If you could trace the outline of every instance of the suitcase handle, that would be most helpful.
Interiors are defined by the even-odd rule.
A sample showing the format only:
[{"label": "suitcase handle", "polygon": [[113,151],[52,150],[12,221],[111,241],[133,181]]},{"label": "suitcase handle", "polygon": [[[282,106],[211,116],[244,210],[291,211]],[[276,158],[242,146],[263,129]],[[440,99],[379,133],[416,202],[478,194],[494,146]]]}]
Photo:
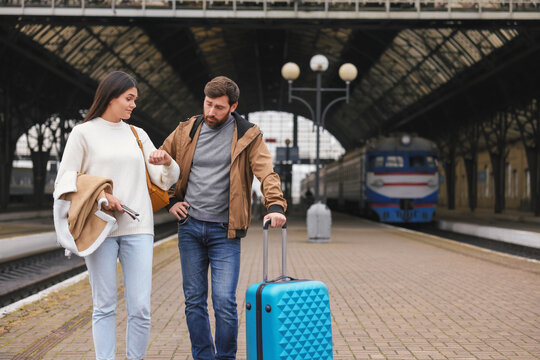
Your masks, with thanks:
[{"label": "suitcase handle", "polygon": [[[268,231],[271,220],[267,219],[263,224],[263,282],[267,282],[268,274]],[[282,227],[282,277],[285,277],[286,269],[286,230],[287,224],[285,223]]]}]

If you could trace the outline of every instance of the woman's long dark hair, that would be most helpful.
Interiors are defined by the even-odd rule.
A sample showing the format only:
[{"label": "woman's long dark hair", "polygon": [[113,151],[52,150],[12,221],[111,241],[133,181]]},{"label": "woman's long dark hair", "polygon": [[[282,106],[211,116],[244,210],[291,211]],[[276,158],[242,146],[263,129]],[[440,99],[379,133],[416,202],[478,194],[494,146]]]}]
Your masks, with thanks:
[{"label": "woman's long dark hair", "polygon": [[133,77],[126,73],[121,71],[115,71],[108,74],[99,84],[92,104],[84,120],[84,122],[88,121],[100,116],[104,113],[112,99],[115,99],[129,89],[135,87],[138,91],[137,83]]}]

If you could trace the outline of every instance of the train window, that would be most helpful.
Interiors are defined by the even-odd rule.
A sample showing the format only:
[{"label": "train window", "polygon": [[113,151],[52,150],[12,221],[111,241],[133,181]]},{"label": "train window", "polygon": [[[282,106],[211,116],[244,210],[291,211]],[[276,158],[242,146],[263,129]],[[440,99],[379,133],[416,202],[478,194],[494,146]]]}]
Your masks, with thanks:
[{"label": "train window", "polygon": [[435,159],[431,156],[427,156],[426,158],[428,166],[431,168],[435,168],[437,166],[436,159]]},{"label": "train window", "polygon": [[375,168],[382,167],[384,162],[384,157],[382,156],[371,156],[369,159],[369,170],[374,170]]},{"label": "train window", "polygon": [[402,156],[387,156],[386,159],[386,167],[403,167],[404,165],[404,160]]},{"label": "train window", "polygon": [[426,160],[424,156],[420,155],[411,155],[409,158],[410,167],[415,168],[424,168],[426,165]]}]

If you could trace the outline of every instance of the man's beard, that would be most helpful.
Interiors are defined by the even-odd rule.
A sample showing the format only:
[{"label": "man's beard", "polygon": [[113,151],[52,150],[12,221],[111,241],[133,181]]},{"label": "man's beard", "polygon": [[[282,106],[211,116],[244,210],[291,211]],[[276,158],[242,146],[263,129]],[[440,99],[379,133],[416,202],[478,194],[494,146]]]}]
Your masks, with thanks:
[{"label": "man's beard", "polygon": [[[229,112],[222,118],[218,118],[214,116],[212,116],[209,118],[205,113],[204,115],[205,121],[208,126],[215,127],[219,126],[226,122],[227,120],[230,116],[230,112]],[[209,123],[209,119],[212,119],[211,123],[210,121]]]}]

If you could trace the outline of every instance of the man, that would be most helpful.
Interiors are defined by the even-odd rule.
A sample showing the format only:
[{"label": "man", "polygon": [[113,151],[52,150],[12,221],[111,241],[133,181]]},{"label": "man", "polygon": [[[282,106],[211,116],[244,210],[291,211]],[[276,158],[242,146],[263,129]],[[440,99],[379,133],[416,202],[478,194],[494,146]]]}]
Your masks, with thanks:
[{"label": "man", "polygon": [[[236,359],[238,323],[236,298],[235,294],[239,276],[240,258],[240,239],[246,235],[251,216],[251,187],[254,174],[260,180],[265,206],[269,211],[264,219],[271,219],[271,227],[282,227],[285,223],[286,202],[283,197],[279,177],[273,170],[272,159],[259,128],[235,112],[239,97],[239,88],[231,79],[222,76],[212,79],[205,87],[204,114],[180,123],[173,133],[166,139],[162,147],[179,163],[181,173],[168,211],[179,219],[178,236],[186,307],[185,311],[192,347],[192,355],[195,360],[220,359]],[[215,346],[212,338],[207,307],[208,283],[208,269],[210,265],[211,272],[213,305],[216,319]]]}]

